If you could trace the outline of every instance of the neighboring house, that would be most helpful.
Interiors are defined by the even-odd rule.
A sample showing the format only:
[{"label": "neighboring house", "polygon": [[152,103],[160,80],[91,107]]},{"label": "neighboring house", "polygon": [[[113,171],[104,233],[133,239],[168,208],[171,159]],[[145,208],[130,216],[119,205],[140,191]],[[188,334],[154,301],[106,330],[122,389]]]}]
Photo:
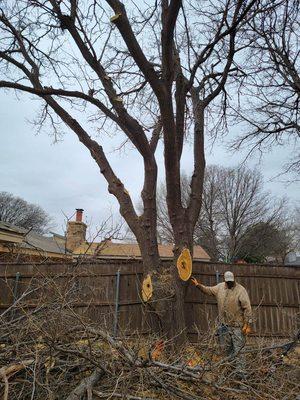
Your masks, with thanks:
[{"label": "neighboring house", "polygon": [[60,259],[71,259],[72,257],[70,252],[66,250],[64,237],[56,234],[50,237],[42,235],[24,228],[17,227],[11,224],[1,221],[0,222],[0,260],[5,258],[14,257],[21,257],[26,259],[49,258],[57,260]]},{"label": "neighboring house", "polygon": [[288,253],[285,259],[284,264],[287,265],[291,265],[300,266],[300,252],[296,251],[294,251],[289,253]]},{"label": "neighboring house", "polygon": [[[82,209],[76,209],[76,220],[68,222],[66,242],[66,247],[72,252],[74,256],[81,256],[85,255],[99,258],[130,259],[141,259],[141,253],[138,244],[134,243],[119,243],[111,241],[110,239],[99,242],[95,242],[91,243],[86,241],[86,233],[87,225],[82,221],[83,211]],[[158,248],[161,259],[173,259],[173,244],[162,245],[160,244]],[[209,261],[210,257],[201,246],[194,246],[194,259],[201,261]]]},{"label": "neighboring house", "polygon": [[[87,225],[82,221],[83,213],[83,209],[76,209],[76,221],[68,221],[66,237],[53,233],[51,237],[45,236],[26,229],[17,227],[4,222],[0,222],[0,260],[7,256],[15,256],[29,258],[73,259],[82,256],[105,259],[140,259],[141,255],[139,247],[137,243],[120,243],[109,240],[105,240],[100,242],[87,242],[86,236]],[[173,259],[173,244],[167,245],[159,245],[159,254],[162,259]],[[210,261],[210,257],[201,246],[194,246],[194,259],[201,261]]]}]

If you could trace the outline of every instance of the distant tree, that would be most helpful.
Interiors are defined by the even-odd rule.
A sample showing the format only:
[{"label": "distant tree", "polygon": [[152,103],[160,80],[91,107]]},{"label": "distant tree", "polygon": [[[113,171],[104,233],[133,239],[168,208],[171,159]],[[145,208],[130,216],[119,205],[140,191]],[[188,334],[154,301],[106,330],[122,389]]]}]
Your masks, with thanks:
[{"label": "distant tree", "polygon": [[296,208],[290,210],[285,219],[279,222],[278,228],[281,233],[282,237],[281,244],[282,242],[280,257],[280,261],[284,262],[285,259],[288,253],[293,252],[298,252],[300,249],[300,211],[299,207],[294,207]]},{"label": "distant tree", "polygon": [[276,199],[264,190],[262,177],[259,171],[242,168],[223,168],[214,166],[208,168],[204,181],[203,202],[201,214],[195,230],[195,242],[201,244],[210,255],[213,260],[224,260],[233,261],[237,258],[242,258],[250,262],[262,262],[267,261],[267,257],[271,257],[276,261],[282,263],[289,252],[299,248],[299,210],[292,211],[285,199]]},{"label": "distant tree", "polygon": [[220,255],[230,261],[234,259],[237,255],[244,235],[248,228],[254,224],[262,220],[269,221],[273,218],[270,208],[270,197],[268,193],[264,192],[263,187],[262,175],[256,170],[252,170],[244,168],[221,168],[213,172],[216,176],[215,181],[218,186],[218,194],[215,200],[215,219],[218,223],[217,238],[216,242],[218,245]]},{"label": "distant tree", "polygon": [[283,263],[286,255],[292,250],[292,242],[291,231],[285,227],[275,226],[278,224],[267,222],[260,222],[248,228],[243,237],[241,242],[237,257],[245,260],[245,261],[254,263],[259,262],[266,262],[270,256],[276,261]]},{"label": "distant tree", "polygon": [[27,229],[31,229],[39,233],[44,233],[48,230],[51,219],[47,213],[39,206],[34,204],[29,203],[23,199],[12,194],[7,192],[0,192],[0,221],[2,221],[13,224],[19,227],[22,227]]}]

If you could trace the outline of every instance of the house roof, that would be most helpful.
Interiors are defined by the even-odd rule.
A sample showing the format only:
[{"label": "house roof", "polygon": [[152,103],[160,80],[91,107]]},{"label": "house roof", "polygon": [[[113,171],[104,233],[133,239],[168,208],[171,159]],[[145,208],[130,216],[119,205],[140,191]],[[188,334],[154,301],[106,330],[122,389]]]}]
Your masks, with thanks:
[{"label": "house roof", "polygon": [[50,237],[44,236],[35,232],[29,232],[31,233],[27,234],[22,244],[22,248],[27,248],[34,249],[49,253],[53,253],[64,254],[66,253],[65,248],[65,246],[61,244],[62,243],[57,241],[56,242],[55,237]]},{"label": "house roof", "polygon": [[[39,234],[35,232],[0,221],[0,241],[12,243],[19,246],[23,253],[34,253],[38,255],[53,256],[62,256],[68,254],[70,257],[71,253],[65,250],[65,237],[54,234],[50,237]],[[73,255],[81,255],[96,256],[102,258],[115,258],[122,259],[141,258],[141,253],[138,244],[134,243],[116,243],[109,240],[98,243],[90,243],[86,242],[82,244],[73,251]],[[159,256],[164,259],[173,259],[173,244],[158,244]],[[194,259],[208,261],[210,257],[201,246],[194,246]],[[9,233],[9,239],[6,237]]]},{"label": "house roof", "polygon": [[[134,243],[117,243],[110,241],[105,241],[98,243],[84,243],[78,247],[73,251],[73,254],[80,255],[91,255],[103,258],[141,258],[141,253],[138,244]],[[161,259],[162,258],[173,259],[173,244],[168,244],[164,245],[160,244],[159,243],[158,248]],[[194,259],[203,260],[211,260],[209,256],[201,246],[194,246]]]},{"label": "house roof", "polygon": [[0,242],[20,243],[23,241],[24,235],[24,230],[2,221],[0,221]]},{"label": "house roof", "polygon": [[6,231],[16,233],[22,234],[27,231],[26,230],[26,229],[18,227],[12,224],[2,221],[0,221],[0,230],[2,231]]},{"label": "house roof", "polygon": [[39,255],[54,256],[61,256],[66,254],[65,246],[61,240],[56,240],[55,236],[49,237],[43,235],[27,229],[15,226],[6,222],[0,221],[0,241],[3,243],[18,245],[22,252],[23,253],[34,252]]}]

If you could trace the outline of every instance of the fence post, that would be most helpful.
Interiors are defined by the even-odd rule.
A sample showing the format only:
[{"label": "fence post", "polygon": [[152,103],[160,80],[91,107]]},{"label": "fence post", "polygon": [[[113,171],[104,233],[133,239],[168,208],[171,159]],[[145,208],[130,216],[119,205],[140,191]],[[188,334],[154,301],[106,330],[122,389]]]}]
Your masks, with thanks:
[{"label": "fence post", "polygon": [[18,286],[20,277],[20,273],[18,271],[16,274],[14,288],[13,293],[14,301],[18,300],[17,299],[18,291]]},{"label": "fence post", "polygon": [[218,270],[216,272],[216,283],[219,284],[220,282],[220,274]]},{"label": "fence post", "polygon": [[116,337],[118,332],[118,326],[119,308],[119,300],[120,282],[120,269],[119,269],[116,274],[116,287],[115,306],[114,323],[113,332],[113,336]]},{"label": "fence post", "polygon": [[[13,293],[13,301],[15,302],[17,300],[18,296],[18,287],[20,278],[20,274],[21,273],[17,272],[15,278]],[[16,311],[14,307],[11,312],[11,319],[13,319]]]}]

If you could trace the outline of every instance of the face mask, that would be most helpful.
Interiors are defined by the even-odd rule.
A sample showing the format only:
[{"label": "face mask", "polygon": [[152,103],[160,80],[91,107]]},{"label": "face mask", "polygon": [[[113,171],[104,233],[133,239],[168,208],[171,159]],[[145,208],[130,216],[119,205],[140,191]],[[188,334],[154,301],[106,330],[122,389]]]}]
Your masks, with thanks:
[{"label": "face mask", "polygon": [[229,281],[227,282],[226,283],[227,287],[230,289],[234,287],[234,282],[233,281]]}]

